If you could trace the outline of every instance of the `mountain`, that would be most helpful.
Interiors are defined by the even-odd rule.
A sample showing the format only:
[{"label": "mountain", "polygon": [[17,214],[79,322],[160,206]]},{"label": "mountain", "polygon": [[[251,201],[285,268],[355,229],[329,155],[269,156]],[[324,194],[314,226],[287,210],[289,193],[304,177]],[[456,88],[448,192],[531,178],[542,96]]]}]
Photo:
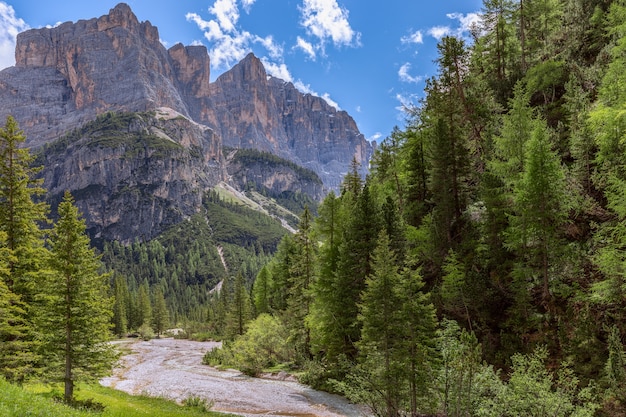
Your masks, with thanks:
[{"label": "mountain", "polygon": [[121,3],[100,18],[63,23],[57,27],[30,30],[17,35],[16,66],[0,71],[0,117],[13,115],[27,135],[29,146],[36,148],[52,141],[107,111],[142,112],[166,107],[195,122],[203,124],[214,130],[226,146],[238,148],[252,148],[270,152],[313,170],[320,176],[327,188],[337,188],[352,159],[356,158],[365,173],[372,148],[359,131],[353,119],[345,111],[338,111],[321,98],[301,93],[290,83],[268,76],[259,59],[250,54],[211,84],[210,79],[210,58],[205,47],[176,45],[168,50],[160,43],[158,29],[147,22],[139,22],[128,5]]},{"label": "mountain", "polygon": [[[328,189],[337,189],[353,158],[360,162],[364,175],[372,149],[348,114],[331,107],[321,98],[301,93],[290,83],[268,76],[260,60],[252,54],[210,83],[210,58],[205,47],[176,45],[167,50],[159,41],[158,29],[149,22],[140,22],[127,4],[119,4],[106,15],[88,20],[64,23],[56,27],[29,30],[17,35],[16,65],[0,72],[0,118],[13,115],[27,136],[26,144],[40,155],[46,187],[54,203],[66,189],[71,191],[84,214],[92,237],[129,243],[136,239],[151,239],[169,227],[201,211],[203,195],[218,186],[262,211],[277,216],[286,210],[276,208],[269,198],[298,213],[305,203],[319,201]],[[288,209],[284,224],[297,224]],[[244,147],[260,154],[238,153]]]}]

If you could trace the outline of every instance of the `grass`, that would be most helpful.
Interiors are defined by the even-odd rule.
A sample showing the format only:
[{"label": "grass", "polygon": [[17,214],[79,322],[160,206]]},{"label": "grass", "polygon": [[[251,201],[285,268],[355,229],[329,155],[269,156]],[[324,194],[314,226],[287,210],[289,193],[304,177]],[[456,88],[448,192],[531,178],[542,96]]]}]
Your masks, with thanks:
[{"label": "grass", "polygon": [[81,385],[76,394],[77,399],[82,400],[90,399],[105,406],[104,412],[79,411],[54,401],[52,397],[54,392],[52,388],[39,384],[28,385],[24,389],[8,383],[0,378],[0,417],[92,417],[96,416],[107,417],[215,417],[224,416],[224,414],[204,411],[204,407],[196,401],[191,401],[189,406],[184,407],[168,400],[143,396],[132,396],[116,390],[96,385]]}]

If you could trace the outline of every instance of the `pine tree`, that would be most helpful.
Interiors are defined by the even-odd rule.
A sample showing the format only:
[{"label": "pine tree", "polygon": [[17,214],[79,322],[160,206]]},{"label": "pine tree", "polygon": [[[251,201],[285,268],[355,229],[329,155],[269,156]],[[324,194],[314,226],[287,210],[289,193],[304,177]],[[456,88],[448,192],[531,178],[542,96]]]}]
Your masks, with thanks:
[{"label": "pine tree", "polygon": [[42,180],[36,180],[35,176],[39,169],[30,167],[34,159],[30,153],[29,149],[19,146],[25,142],[25,137],[14,118],[9,116],[4,127],[0,128],[0,230],[6,233],[6,247],[12,251],[13,257],[9,264],[10,275],[6,277],[9,289],[24,297],[24,302],[29,302],[37,285],[35,281],[37,273],[41,270],[41,261],[45,254],[43,246],[43,233],[39,226],[41,222],[45,221],[48,208],[45,203],[35,203],[34,198],[46,192],[41,186]]},{"label": "pine tree", "polygon": [[399,346],[404,335],[404,324],[401,319],[402,297],[400,291],[400,276],[396,262],[396,256],[390,246],[390,241],[384,230],[380,235],[376,249],[373,254],[372,265],[372,274],[367,277],[360,306],[360,320],[362,324],[361,339],[358,344],[361,366],[366,369],[369,381],[365,388],[373,393],[372,401],[375,408],[380,410],[377,414],[390,417],[400,415],[402,387],[402,371],[404,364],[400,355]]},{"label": "pine tree", "polygon": [[45,223],[48,205],[34,201],[46,191],[41,186],[42,181],[34,178],[40,169],[31,167],[34,159],[29,150],[21,146],[26,138],[13,117],[9,116],[0,131],[0,233],[4,237],[0,242],[0,251],[6,263],[6,269],[0,278],[6,288],[6,306],[14,317],[5,323],[15,329],[5,328],[0,336],[0,342],[3,346],[0,352],[0,362],[7,378],[20,383],[35,371],[38,360],[37,349],[32,321],[33,316],[31,305],[39,288],[46,255],[41,224]]},{"label": "pine tree", "polygon": [[107,296],[108,276],[99,273],[101,266],[100,260],[91,247],[89,238],[85,233],[85,222],[81,218],[71,195],[67,191],[58,209],[59,219],[50,233],[50,275],[42,286],[41,305],[38,318],[39,330],[43,337],[42,354],[45,358],[46,370],[52,380],[63,382],[65,386],[64,399],[70,404],[74,399],[74,389],[76,382],[83,380],[94,381],[110,372],[115,358],[113,348],[107,343],[110,339],[110,322],[112,315],[112,302]]},{"label": "pine tree", "polygon": [[233,285],[233,290],[229,305],[227,306],[228,310],[226,317],[226,328],[225,333],[230,339],[244,334],[247,322],[251,319],[251,305],[249,293],[245,285],[244,278],[241,272],[236,275]]},{"label": "pine tree", "polygon": [[311,359],[311,334],[307,319],[311,311],[312,297],[312,289],[315,279],[316,245],[312,238],[312,218],[309,210],[306,206],[302,215],[297,233],[294,237],[295,253],[290,271],[289,293],[287,303],[287,320],[290,333],[290,339],[301,359]]},{"label": "pine tree", "polygon": [[370,193],[367,183],[359,195],[354,207],[354,211],[345,228],[339,254],[336,273],[332,282],[327,305],[328,314],[332,321],[325,324],[327,335],[330,339],[327,348],[327,354],[334,360],[343,355],[353,361],[357,354],[356,344],[360,338],[360,326],[358,320],[358,305],[362,291],[365,287],[365,278],[372,272],[371,259],[376,246],[380,229],[380,215],[379,210]]},{"label": "pine tree", "polygon": [[270,309],[269,298],[269,289],[271,286],[272,277],[268,267],[264,265],[255,278],[253,289],[253,300],[256,314],[259,315],[265,313],[269,313]]},{"label": "pine tree", "polygon": [[128,314],[127,307],[129,302],[128,298],[130,297],[126,281],[123,277],[117,275],[114,280],[113,287],[114,295],[113,318],[114,329],[113,330],[115,334],[121,337],[127,333],[128,329]]},{"label": "pine tree", "polygon": [[157,287],[154,292],[154,300],[153,304],[154,306],[152,314],[152,323],[153,329],[159,337],[162,333],[163,334],[169,324],[169,313],[164,296],[163,292],[160,287]]},{"label": "pine tree", "polygon": [[551,287],[551,271],[557,264],[562,243],[560,229],[567,218],[568,197],[566,193],[565,176],[558,156],[552,151],[547,127],[539,125],[533,130],[528,143],[523,175],[514,191],[515,214],[511,219],[511,226],[507,234],[509,247],[516,251],[519,262],[525,271],[520,278],[525,281],[536,275],[541,277],[540,291],[543,307],[550,309],[553,302]]},{"label": "pine tree", "polygon": [[144,325],[151,326],[152,316],[152,302],[151,304],[149,285],[146,278],[138,288],[137,305],[137,325],[140,327]]}]

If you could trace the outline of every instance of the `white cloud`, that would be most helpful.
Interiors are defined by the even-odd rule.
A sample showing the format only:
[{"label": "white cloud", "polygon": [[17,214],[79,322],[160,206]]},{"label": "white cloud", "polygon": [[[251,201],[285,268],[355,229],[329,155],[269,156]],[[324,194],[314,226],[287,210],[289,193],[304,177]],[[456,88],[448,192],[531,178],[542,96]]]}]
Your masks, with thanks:
[{"label": "white cloud", "polygon": [[239,11],[235,0],[217,0],[212,7],[209,8],[209,12],[216,16],[220,28],[226,32],[231,32],[235,31],[235,27],[239,19]]},{"label": "white cloud", "polygon": [[263,45],[268,52],[270,56],[275,59],[281,59],[283,55],[283,47],[275,43],[272,35],[269,35],[264,38],[257,36],[254,37],[254,41]]},{"label": "white cloud", "polygon": [[359,44],[360,34],[352,29],[348,20],[348,11],[340,7],[336,0],[303,0],[303,4],[300,8],[301,16],[301,23],[306,29],[309,34],[318,38],[322,45],[330,39],[335,46],[355,46]]},{"label": "white cloud", "polygon": [[336,110],[340,111],[341,109],[337,102],[336,102],[333,100],[331,98],[329,93],[325,93],[320,97],[322,98],[331,106],[335,108]]},{"label": "white cloud", "polygon": [[378,132],[375,133],[367,139],[367,140],[371,142],[376,141],[382,137],[383,135],[382,133]]},{"label": "white cloud", "polygon": [[469,32],[473,27],[479,26],[482,20],[480,13],[468,13],[466,16],[461,13],[451,13],[446,15],[447,17],[454,20],[458,20],[460,22],[460,26],[457,33],[461,34]]},{"label": "white cloud", "polygon": [[[216,69],[227,69],[245,57],[256,43],[264,47],[270,58],[281,61],[283,56],[283,46],[276,43],[271,35],[260,37],[242,29],[239,25],[240,14],[237,0],[216,0],[208,10],[215,18],[210,20],[205,20],[196,13],[188,13],[185,19],[196,24],[200,30],[204,32],[205,39],[210,43],[209,52],[212,67]],[[242,7],[248,12],[256,0],[240,0]]]},{"label": "white cloud", "polygon": [[316,58],[316,53],[313,45],[309,42],[299,36],[297,38],[297,43],[296,47],[301,49],[313,60],[317,59]]},{"label": "white cloud", "polygon": [[16,17],[13,7],[3,2],[0,2],[0,69],[15,65],[15,47],[17,34],[30,28],[22,19]]},{"label": "white cloud", "polygon": [[293,82],[293,78],[289,71],[287,67],[284,63],[278,64],[270,61],[265,58],[261,58],[262,62],[267,73],[272,76],[283,80],[289,82]]},{"label": "white cloud", "polygon": [[400,120],[406,117],[406,115],[411,113],[412,109],[415,109],[420,99],[419,95],[414,93],[410,93],[407,95],[400,93],[396,93],[396,100],[400,103],[396,108],[399,112],[398,118]]},{"label": "white cloud", "polygon": [[407,36],[405,36],[401,38],[401,42],[404,44],[423,44],[423,36],[422,32],[418,30],[418,31],[415,32]]},{"label": "white cloud", "polygon": [[404,63],[400,68],[398,72],[399,77],[400,81],[410,83],[417,83],[423,80],[423,77],[419,76],[412,76],[409,72],[411,68],[411,64],[409,63]]},{"label": "white cloud", "polygon": [[249,14],[250,12],[251,7],[255,2],[257,0],[242,0],[242,4],[245,11],[245,12]]},{"label": "white cloud", "polygon": [[437,26],[433,27],[428,30],[428,34],[435,38],[435,39],[439,40],[446,36],[450,35],[452,33],[452,29],[448,26]]},{"label": "white cloud", "polygon": [[459,26],[454,29],[450,26],[436,26],[429,29],[428,34],[438,40],[446,36],[466,37],[468,33],[475,27],[479,27],[482,19],[480,13],[469,13],[465,15],[461,13],[450,13],[446,15],[449,19],[456,20],[459,22]]}]

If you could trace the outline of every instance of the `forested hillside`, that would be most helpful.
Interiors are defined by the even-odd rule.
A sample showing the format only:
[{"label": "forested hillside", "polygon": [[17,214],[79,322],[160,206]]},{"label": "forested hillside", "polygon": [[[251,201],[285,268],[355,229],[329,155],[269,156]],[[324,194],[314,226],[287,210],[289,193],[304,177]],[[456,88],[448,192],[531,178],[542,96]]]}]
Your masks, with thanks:
[{"label": "forested hillside", "polygon": [[[295,235],[284,238],[274,259],[257,275],[252,294],[257,313],[265,313],[250,323],[248,332],[222,351],[207,356],[207,362],[236,364],[252,373],[275,362],[291,362],[304,371],[303,380],[368,403],[379,416],[424,414],[512,416],[525,415],[625,415],[626,381],[623,339],[626,329],[624,276],[626,235],[626,118],[626,4],[621,1],[541,0],[485,0],[481,24],[472,28],[471,39],[444,37],[438,45],[438,74],[427,81],[424,100],[410,112],[406,128],[396,129],[376,150],[368,178],[363,182],[356,167],[344,179],[340,195],[328,194],[313,220],[306,212]],[[263,333],[275,334],[270,351]]]},{"label": "forested hillside", "polygon": [[[295,234],[286,234],[277,221],[234,202],[218,187],[202,196],[202,212],[169,229],[154,240],[124,246],[116,242],[104,244],[102,258],[110,275],[96,273],[97,259],[85,246],[84,230],[68,194],[59,207],[59,219],[45,240],[47,205],[38,203],[41,190],[30,155],[12,142],[21,135],[11,118],[0,132],[3,176],[0,191],[0,371],[16,382],[45,371],[57,379],[62,352],[53,349],[60,337],[46,317],[61,317],[53,302],[60,299],[64,262],[81,261],[79,278],[92,283],[109,277],[113,324],[118,335],[133,330],[163,332],[170,324],[225,340],[224,348],[207,353],[205,363],[237,367],[252,375],[277,366],[297,373],[302,382],[342,394],[369,407],[378,416],[626,416],[626,355],[623,342],[626,324],[626,2],[602,0],[485,0],[480,25],[473,27],[469,38],[443,37],[438,46],[437,75],[427,81],[424,98],[409,114],[406,126],[395,130],[378,146],[365,180],[355,159],[337,194],[330,192],[318,208],[304,208]],[[63,251],[62,238],[69,234],[77,243],[76,256]],[[250,151],[238,157],[262,163],[269,157]],[[108,299],[101,294],[87,304],[99,310]],[[300,197],[290,202],[297,209],[308,202]],[[88,288],[77,300],[99,292]],[[38,286],[37,281],[60,284]]]}]

